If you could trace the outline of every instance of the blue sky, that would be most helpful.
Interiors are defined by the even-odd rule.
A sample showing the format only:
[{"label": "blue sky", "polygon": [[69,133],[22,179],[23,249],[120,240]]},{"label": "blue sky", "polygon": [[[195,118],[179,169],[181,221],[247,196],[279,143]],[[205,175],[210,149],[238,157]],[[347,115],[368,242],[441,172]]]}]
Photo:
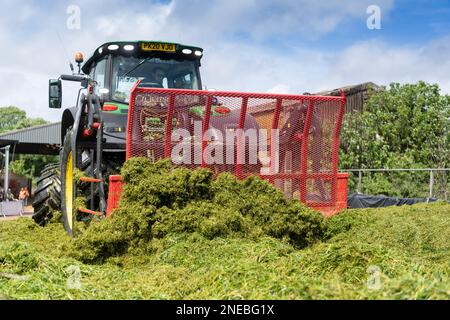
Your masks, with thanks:
[{"label": "blue sky", "polygon": [[[207,0],[137,1],[77,0],[63,1],[3,0],[0,15],[0,94],[0,106],[15,105],[25,109],[30,116],[39,116],[58,122],[61,112],[47,109],[47,80],[68,72],[68,57],[80,49],[88,55],[102,43],[110,40],[155,39],[199,45],[205,49],[202,71],[204,83],[210,88],[244,91],[281,92],[313,92],[368,81],[383,85],[393,82],[415,82],[421,80],[439,84],[443,92],[450,93],[450,1],[362,0],[281,0],[277,1],[261,0]],[[366,11],[370,5],[377,5],[381,11],[381,30],[368,30],[366,22],[369,16]],[[66,25],[69,18],[67,7],[74,5],[80,9],[80,29],[68,29]],[[69,106],[74,103],[76,86],[64,84],[64,105]],[[64,40],[64,47],[59,41],[56,29]]]},{"label": "blue sky", "polygon": [[[324,49],[330,45],[335,49],[340,49],[353,43],[359,41],[365,41],[369,39],[375,39],[382,40],[391,45],[396,46],[410,45],[413,46],[419,46],[427,42],[432,39],[450,34],[450,1],[404,0],[392,1],[392,7],[385,10],[380,6],[382,10],[382,29],[374,31],[367,28],[365,22],[367,14],[363,14],[361,19],[350,19],[333,32],[322,37],[316,43],[312,42],[311,45]],[[376,4],[377,0],[370,3]]]}]

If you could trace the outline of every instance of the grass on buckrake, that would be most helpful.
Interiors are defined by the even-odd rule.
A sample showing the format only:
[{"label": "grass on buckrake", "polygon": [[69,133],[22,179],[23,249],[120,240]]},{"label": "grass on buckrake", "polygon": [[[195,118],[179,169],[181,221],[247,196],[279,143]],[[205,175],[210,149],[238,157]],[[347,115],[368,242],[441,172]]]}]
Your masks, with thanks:
[{"label": "grass on buckrake", "polygon": [[[64,244],[70,242],[61,225],[54,223],[42,229],[26,218],[0,223],[0,298],[7,299],[446,299],[450,298],[450,204],[421,204],[420,205],[379,209],[350,210],[328,221],[327,233],[323,240],[303,249],[297,249],[286,241],[263,235],[259,238],[217,237],[211,240],[198,233],[171,235],[153,242],[153,253],[143,255],[127,254],[107,259],[103,264],[87,265],[69,257]],[[70,285],[76,277],[79,268],[80,287],[71,289]],[[374,271],[380,272],[380,284],[371,287],[366,284],[377,284]]]},{"label": "grass on buckrake", "polygon": [[139,254],[152,253],[160,240],[172,235],[197,233],[208,239],[223,238],[257,239],[263,236],[268,236],[288,242],[297,248],[304,248],[323,238],[325,229],[323,216],[297,201],[287,199],[282,192],[274,187],[268,182],[257,177],[250,177],[242,181],[227,173],[221,174],[214,179],[212,171],[205,169],[190,170],[185,168],[174,167],[168,160],[152,163],[147,158],[133,158],[126,162],[121,171],[125,184],[118,208],[109,219],[92,221],[84,232],[78,232],[77,238],[67,246],[66,250],[73,258],[86,263],[102,263],[111,257],[115,257],[130,253]]}]

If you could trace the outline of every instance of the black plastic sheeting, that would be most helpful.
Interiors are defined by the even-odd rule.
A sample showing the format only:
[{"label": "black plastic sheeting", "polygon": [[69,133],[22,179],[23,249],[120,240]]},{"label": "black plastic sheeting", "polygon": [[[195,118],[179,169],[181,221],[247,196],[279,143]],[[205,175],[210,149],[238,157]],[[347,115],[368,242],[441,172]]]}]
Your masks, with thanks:
[{"label": "black plastic sheeting", "polygon": [[375,196],[353,193],[348,196],[348,204],[347,204],[349,208],[373,208],[394,206],[411,205],[421,203],[435,202],[439,199],[431,198],[398,198],[383,196]]}]

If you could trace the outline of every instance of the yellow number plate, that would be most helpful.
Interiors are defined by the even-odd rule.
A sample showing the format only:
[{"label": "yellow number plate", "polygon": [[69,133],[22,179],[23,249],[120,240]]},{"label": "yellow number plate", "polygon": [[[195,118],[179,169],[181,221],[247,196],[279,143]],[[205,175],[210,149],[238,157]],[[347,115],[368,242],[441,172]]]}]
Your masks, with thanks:
[{"label": "yellow number plate", "polygon": [[174,52],[176,51],[176,47],[175,44],[165,43],[145,42],[146,43],[141,43],[141,49],[144,51],[159,51],[170,52]]}]

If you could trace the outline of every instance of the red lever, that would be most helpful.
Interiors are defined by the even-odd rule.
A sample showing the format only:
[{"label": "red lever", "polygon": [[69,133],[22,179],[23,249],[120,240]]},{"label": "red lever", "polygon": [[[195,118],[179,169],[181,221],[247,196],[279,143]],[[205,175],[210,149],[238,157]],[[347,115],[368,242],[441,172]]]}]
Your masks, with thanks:
[{"label": "red lever", "polygon": [[84,128],[82,134],[84,138],[90,137],[92,134],[92,130],[88,129],[89,128]]}]

